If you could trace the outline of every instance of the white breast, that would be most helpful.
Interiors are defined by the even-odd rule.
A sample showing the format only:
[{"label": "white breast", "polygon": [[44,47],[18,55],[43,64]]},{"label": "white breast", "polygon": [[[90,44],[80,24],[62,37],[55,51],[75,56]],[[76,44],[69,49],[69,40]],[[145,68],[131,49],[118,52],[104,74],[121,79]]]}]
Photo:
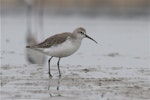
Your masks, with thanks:
[{"label": "white breast", "polygon": [[49,56],[60,57],[66,57],[71,55],[78,50],[81,44],[81,40],[76,40],[72,41],[71,39],[67,39],[65,42],[59,45],[50,47],[51,48],[44,48],[43,51],[45,53],[49,55]]}]

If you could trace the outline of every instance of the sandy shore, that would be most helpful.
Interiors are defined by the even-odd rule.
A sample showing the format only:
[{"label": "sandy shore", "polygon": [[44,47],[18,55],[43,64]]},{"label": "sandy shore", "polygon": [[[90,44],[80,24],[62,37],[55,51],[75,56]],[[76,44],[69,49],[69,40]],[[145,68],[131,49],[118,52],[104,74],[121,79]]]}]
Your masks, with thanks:
[{"label": "sandy shore", "polygon": [[[74,100],[114,100],[148,100],[150,97],[150,69],[146,68],[136,68],[114,67],[109,67],[91,66],[91,68],[87,68],[86,66],[69,66],[71,65],[62,66],[62,77],[60,78],[58,77],[57,68],[56,66],[52,66],[53,68],[52,67],[53,78],[49,78],[47,72],[47,68],[43,66],[33,65],[15,66],[5,65],[1,67],[2,70],[0,74],[1,74],[1,96],[2,100],[28,100],[26,99],[35,100]],[[126,74],[124,73],[122,72],[126,72]]]}]

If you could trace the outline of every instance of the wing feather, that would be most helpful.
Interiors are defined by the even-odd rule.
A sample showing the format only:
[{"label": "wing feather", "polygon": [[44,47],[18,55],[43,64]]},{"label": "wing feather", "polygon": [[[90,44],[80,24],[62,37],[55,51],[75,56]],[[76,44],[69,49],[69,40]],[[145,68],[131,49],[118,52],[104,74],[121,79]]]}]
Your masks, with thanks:
[{"label": "wing feather", "polygon": [[52,36],[48,38],[44,41],[36,45],[31,46],[27,46],[27,48],[48,48],[52,46],[58,45],[66,41],[66,39],[70,36],[71,38],[71,33],[67,32],[59,34],[57,34]]}]

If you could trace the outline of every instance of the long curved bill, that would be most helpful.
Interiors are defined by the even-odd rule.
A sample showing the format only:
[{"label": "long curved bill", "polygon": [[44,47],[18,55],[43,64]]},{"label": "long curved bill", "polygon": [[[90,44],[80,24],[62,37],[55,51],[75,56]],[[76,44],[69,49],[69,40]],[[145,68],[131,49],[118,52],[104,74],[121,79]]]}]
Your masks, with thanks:
[{"label": "long curved bill", "polygon": [[85,37],[90,39],[96,43],[98,42],[94,40],[94,39],[87,35],[85,35]]}]

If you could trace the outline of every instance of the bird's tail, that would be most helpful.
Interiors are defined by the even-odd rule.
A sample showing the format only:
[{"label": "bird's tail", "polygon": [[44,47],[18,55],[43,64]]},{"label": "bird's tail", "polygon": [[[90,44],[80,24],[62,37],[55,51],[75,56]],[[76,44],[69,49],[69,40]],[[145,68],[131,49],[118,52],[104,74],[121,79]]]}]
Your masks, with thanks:
[{"label": "bird's tail", "polygon": [[26,46],[26,48],[36,48],[36,45],[31,45],[33,46]]},{"label": "bird's tail", "polygon": [[43,53],[43,49],[39,48],[35,48],[31,46],[27,46],[25,47],[39,52]]},{"label": "bird's tail", "polygon": [[26,46],[26,48],[31,48],[31,46]]}]

